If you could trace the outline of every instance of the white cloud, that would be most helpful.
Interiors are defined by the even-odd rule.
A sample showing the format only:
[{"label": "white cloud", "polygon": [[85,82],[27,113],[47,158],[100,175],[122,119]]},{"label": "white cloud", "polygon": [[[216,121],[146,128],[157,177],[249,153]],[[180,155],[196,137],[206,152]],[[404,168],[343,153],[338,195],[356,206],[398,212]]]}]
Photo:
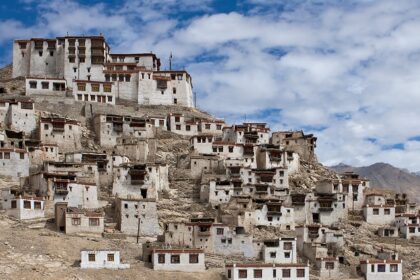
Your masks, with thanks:
[{"label": "white cloud", "polygon": [[[318,1],[316,5],[309,1],[281,1],[282,11],[276,9],[278,1],[267,1],[249,0],[250,10],[245,13],[234,12],[223,14],[215,12],[210,2],[169,0],[157,1],[131,1],[114,8],[100,4],[85,6],[69,1],[52,0],[38,5],[39,13],[38,23],[32,27],[23,26],[19,21],[0,21],[0,45],[16,37],[50,36],[61,35],[67,31],[77,33],[103,32],[111,41],[114,51],[140,52],[155,51],[165,64],[168,53],[173,52],[176,64],[186,68],[191,72],[200,108],[228,118],[232,121],[243,121],[245,113],[248,119],[268,120],[274,129],[284,129],[308,127],[326,128],[315,132],[318,136],[318,157],[326,164],[344,162],[360,165],[383,161],[414,170],[420,170],[420,162],[416,161],[420,153],[419,142],[406,140],[420,134],[420,127],[417,121],[420,117],[420,39],[417,33],[420,28],[420,3],[416,1]],[[182,18],[183,8],[198,13],[187,19]],[[405,142],[404,150],[382,148]],[[263,113],[267,108],[275,111],[267,116]]]}]

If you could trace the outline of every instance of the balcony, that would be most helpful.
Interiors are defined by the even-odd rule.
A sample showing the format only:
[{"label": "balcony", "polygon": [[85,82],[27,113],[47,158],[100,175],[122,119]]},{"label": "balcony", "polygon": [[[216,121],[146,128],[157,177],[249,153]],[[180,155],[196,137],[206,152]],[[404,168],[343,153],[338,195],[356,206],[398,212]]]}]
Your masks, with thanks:
[{"label": "balcony", "polygon": [[311,239],[315,239],[319,237],[319,235],[316,231],[316,233],[309,232],[308,235],[309,238]]},{"label": "balcony", "polygon": [[146,180],[135,179],[133,179],[135,180],[131,179],[131,185],[144,185],[145,181]]},{"label": "balcony", "polygon": [[64,125],[62,126],[53,126],[53,132],[64,132],[64,129],[65,131]]},{"label": "balcony", "polygon": [[268,211],[267,214],[267,216],[282,216],[282,215],[281,211]]},{"label": "balcony", "polygon": [[322,207],[322,205],[319,209],[320,212],[329,212],[333,211],[333,208],[331,207]]},{"label": "balcony", "polygon": [[69,191],[68,191],[67,187],[55,187],[55,193],[58,195],[67,195]]}]

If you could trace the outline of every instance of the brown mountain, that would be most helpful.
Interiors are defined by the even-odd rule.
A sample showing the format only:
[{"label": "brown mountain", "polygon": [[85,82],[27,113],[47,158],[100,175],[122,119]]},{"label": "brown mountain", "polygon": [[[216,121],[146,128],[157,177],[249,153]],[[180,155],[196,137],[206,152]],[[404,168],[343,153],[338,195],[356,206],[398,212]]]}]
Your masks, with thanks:
[{"label": "brown mountain", "polygon": [[329,168],[339,173],[348,171],[352,171],[370,180],[370,187],[375,188],[388,189],[400,193],[406,193],[414,203],[414,201],[420,202],[420,176],[417,175],[398,168],[386,163],[376,163],[369,166],[357,167],[353,167],[348,165],[342,164],[330,167]]}]

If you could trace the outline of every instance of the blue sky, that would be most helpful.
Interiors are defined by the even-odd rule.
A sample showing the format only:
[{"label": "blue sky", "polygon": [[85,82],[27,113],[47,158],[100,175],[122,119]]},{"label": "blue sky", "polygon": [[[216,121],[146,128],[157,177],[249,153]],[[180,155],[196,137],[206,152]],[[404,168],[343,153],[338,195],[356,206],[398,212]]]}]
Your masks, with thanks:
[{"label": "blue sky", "polygon": [[115,1],[22,0],[20,1],[0,1],[0,65],[11,63],[11,41],[18,38],[61,36],[67,34],[105,34],[114,52],[154,52],[162,58],[163,68],[167,67],[169,53],[173,53],[175,67],[191,72],[199,108],[232,122],[253,121],[266,121],[274,130],[301,129],[318,136],[318,158],[326,165],[342,162],[360,166],[382,161],[415,171],[420,170],[420,109],[420,35],[420,1],[368,0],[310,0],[246,0],[242,1],[204,0],[148,0]]}]

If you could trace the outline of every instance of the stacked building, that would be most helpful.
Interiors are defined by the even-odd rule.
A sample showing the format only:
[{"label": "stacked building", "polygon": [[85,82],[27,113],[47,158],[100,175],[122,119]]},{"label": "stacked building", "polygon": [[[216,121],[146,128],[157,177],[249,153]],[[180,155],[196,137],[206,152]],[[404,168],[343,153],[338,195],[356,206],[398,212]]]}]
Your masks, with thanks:
[{"label": "stacked building", "polygon": [[[302,169],[302,163],[315,163],[316,137],[299,131],[271,131],[267,124],[251,122],[229,125],[220,119],[193,114],[192,77],[185,71],[161,71],[159,58],[153,53],[112,54],[104,36],[68,36],[48,39],[15,40],[13,48],[13,77],[26,77],[26,97],[0,99],[0,174],[19,181],[20,189],[9,188],[1,192],[1,208],[17,219],[41,219],[54,215],[57,230],[67,234],[99,236],[110,233],[121,236],[153,239],[151,243],[143,243],[143,261],[150,262],[154,270],[195,272],[206,271],[206,254],[245,259],[226,263],[224,275],[227,279],[310,279],[310,265],[321,279],[338,279],[349,276],[346,270],[345,236],[342,223],[355,216],[378,228],[378,234],[384,237],[403,237],[409,239],[420,236],[420,217],[415,205],[404,195],[389,196],[370,190],[369,181],[352,172],[326,177],[306,187],[293,177]],[[185,217],[181,220],[163,220],[158,211],[163,196],[173,195],[170,184],[175,166],[185,164],[189,182],[195,183],[194,195],[211,216]],[[402,279],[402,262],[396,255],[390,256],[378,251],[378,256],[360,257],[360,271],[368,279]],[[67,116],[40,112],[34,99],[40,96],[53,96],[63,100],[85,105],[84,117],[76,120]],[[129,268],[120,263],[119,250],[92,250],[81,251],[82,268]],[[157,156],[157,144],[161,135],[173,137],[189,144],[188,151],[180,156],[168,156],[170,151]],[[156,116],[138,106],[133,114],[112,109],[126,102],[142,105],[173,105],[170,110],[161,110]],[[275,238],[262,238],[256,235],[258,231],[275,232]],[[93,111],[91,104],[100,103],[111,110]]]}]

